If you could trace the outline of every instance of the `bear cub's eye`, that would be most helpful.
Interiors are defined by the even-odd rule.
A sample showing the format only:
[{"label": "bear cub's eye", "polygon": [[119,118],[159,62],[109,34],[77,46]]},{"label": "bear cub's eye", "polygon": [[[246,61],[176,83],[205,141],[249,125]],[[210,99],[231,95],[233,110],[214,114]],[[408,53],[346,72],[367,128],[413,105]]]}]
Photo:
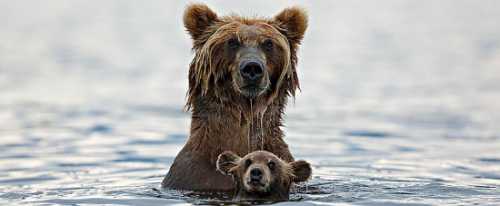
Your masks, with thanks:
[{"label": "bear cub's eye", "polygon": [[274,170],[275,168],[275,162],[271,161],[269,163],[268,161],[268,166],[270,170]]},{"label": "bear cub's eye", "polygon": [[240,46],[240,42],[237,40],[239,39],[233,38],[229,39],[227,42],[228,48],[233,49],[233,50],[239,48]]},{"label": "bear cub's eye", "polygon": [[264,41],[262,45],[265,50],[268,51],[272,51],[274,46],[274,44],[272,40],[268,39]]},{"label": "bear cub's eye", "polygon": [[245,166],[248,167],[252,164],[252,161],[249,159],[248,158],[245,162]]}]

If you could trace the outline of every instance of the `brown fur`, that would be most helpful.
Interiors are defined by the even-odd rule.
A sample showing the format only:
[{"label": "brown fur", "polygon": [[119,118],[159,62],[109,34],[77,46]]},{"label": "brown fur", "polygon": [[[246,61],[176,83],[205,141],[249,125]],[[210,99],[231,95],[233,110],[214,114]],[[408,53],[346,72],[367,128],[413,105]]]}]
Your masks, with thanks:
[{"label": "brown fur", "polygon": [[[217,161],[217,169],[223,174],[232,176],[235,184],[235,200],[253,201],[257,200],[274,201],[288,200],[290,187],[293,182],[300,182],[307,181],[311,175],[311,169],[310,164],[305,161],[301,160],[288,163],[282,160],[270,152],[264,151],[254,151],[241,158],[237,155],[229,151],[220,154]],[[256,186],[249,183],[250,177],[250,170],[257,169],[262,172],[261,185]]]},{"label": "brown fur", "polygon": [[[287,145],[283,140],[282,123],[282,116],[287,100],[290,95],[294,96],[299,84],[296,68],[297,59],[296,52],[307,26],[307,18],[305,12],[301,9],[294,7],[286,9],[273,18],[269,19],[232,16],[219,17],[205,5],[193,4],[186,9],[184,17],[184,25],[193,39],[193,49],[196,55],[190,65],[189,74],[189,87],[186,108],[192,112],[190,137],[184,147],[177,156],[162,184],[166,188],[205,191],[227,191],[233,188],[230,178],[215,171],[215,163],[218,155],[223,151],[230,150],[242,155],[258,149],[263,149],[272,152],[287,162],[294,161]],[[241,79],[237,73],[238,53],[228,51],[227,44],[233,38],[237,39],[242,45],[256,47],[265,61],[268,88],[261,94],[252,99],[244,95],[240,89]],[[260,46],[266,40],[274,42],[273,50],[264,51]],[[264,142],[261,148],[259,142]],[[259,135],[260,141],[256,140]]]}]

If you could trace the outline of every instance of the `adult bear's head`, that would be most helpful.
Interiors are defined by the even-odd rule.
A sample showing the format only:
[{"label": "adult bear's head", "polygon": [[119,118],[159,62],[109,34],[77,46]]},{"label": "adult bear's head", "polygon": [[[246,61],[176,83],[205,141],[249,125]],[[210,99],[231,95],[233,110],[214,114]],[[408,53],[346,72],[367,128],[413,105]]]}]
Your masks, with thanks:
[{"label": "adult bear's head", "polygon": [[204,4],[191,4],[186,10],[184,16],[184,24],[193,40],[193,48],[195,56],[190,66],[189,77],[188,108],[192,107],[195,100],[198,96],[209,95],[220,100],[239,98],[244,99],[265,99],[267,103],[272,101],[279,94],[294,95],[299,83],[295,67],[297,62],[296,51],[302,39],[307,27],[307,16],[304,10],[296,7],[287,8],[271,19],[261,18],[247,18],[234,15],[220,17]]}]

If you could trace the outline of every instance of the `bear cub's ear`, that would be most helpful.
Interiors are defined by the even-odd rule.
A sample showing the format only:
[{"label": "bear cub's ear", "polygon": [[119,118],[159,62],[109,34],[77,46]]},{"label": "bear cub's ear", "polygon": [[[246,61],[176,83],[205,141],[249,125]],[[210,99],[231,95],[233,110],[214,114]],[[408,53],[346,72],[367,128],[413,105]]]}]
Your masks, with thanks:
[{"label": "bear cub's ear", "polygon": [[212,25],[219,20],[216,13],[212,11],[209,7],[203,4],[190,4],[186,9],[183,17],[184,25],[187,30],[194,40],[196,40]]},{"label": "bear cub's ear", "polygon": [[301,182],[306,181],[311,177],[312,171],[311,167],[309,163],[303,160],[299,160],[290,163],[291,167],[292,167],[293,175],[292,181],[295,182]]},{"label": "bear cub's ear", "polygon": [[234,153],[230,151],[226,151],[224,152],[218,156],[218,158],[216,162],[217,170],[226,175],[230,175],[232,171],[230,170],[237,166],[241,158],[237,155]]},{"label": "bear cub's ear", "polygon": [[299,44],[303,37],[308,25],[308,19],[307,12],[303,9],[299,7],[291,7],[285,9],[273,18],[273,22],[280,28],[285,30],[282,31],[292,44]]}]

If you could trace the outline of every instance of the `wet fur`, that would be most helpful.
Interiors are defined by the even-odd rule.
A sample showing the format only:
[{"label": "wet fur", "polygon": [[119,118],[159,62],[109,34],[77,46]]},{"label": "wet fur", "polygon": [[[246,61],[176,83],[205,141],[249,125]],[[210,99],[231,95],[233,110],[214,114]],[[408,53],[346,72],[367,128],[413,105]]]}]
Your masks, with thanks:
[{"label": "wet fur", "polygon": [[[291,162],[286,162],[280,159],[270,152],[264,151],[255,151],[246,155],[242,158],[230,151],[227,151],[219,155],[216,165],[217,165],[217,170],[223,174],[232,176],[235,186],[234,199],[238,201],[275,201],[288,200],[290,188],[293,182],[303,182],[308,180],[311,175],[311,169],[310,164],[302,160]],[[264,172],[263,174],[273,176],[268,178],[270,182],[268,189],[266,192],[247,191],[244,186],[245,176],[250,167],[246,167],[244,162],[248,159],[252,160],[252,164],[261,165],[271,161],[275,162],[275,169],[269,173]]]},{"label": "wet fur", "polygon": [[[184,23],[187,30],[193,39],[193,48],[195,56],[190,65],[189,72],[189,87],[187,98],[186,108],[192,112],[190,136],[185,145],[179,153],[162,183],[163,187],[175,189],[205,191],[228,191],[234,188],[230,177],[223,175],[215,170],[215,163],[218,155],[224,151],[231,150],[242,156],[253,150],[262,149],[270,151],[289,163],[294,159],[283,139],[282,122],[282,116],[289,96],[294,96],[299,84],[296,69],[297,58],[296,51],[307,26],[307,18],[303,9],[295,8],[286,9],[272,19],[248,18],[236,16],[219,17],[214,12],[204,5],[198,4],[191,4],[186,10],[184,17]],[[231,57],[221,51],[222,47],[227,39],[227,34],[233,32],[239,24],[269,24],[269,34],[276,34],[273,38],[279,39],[280,47],[284,48],[279,61],[271,61],[277,75],[272,77],[269,91],[257,97],[251,102],[234,89],[234,81],[230,71],[232,67],[230,63]],[[262,134],[263,148],[256,147],[255,142],[248,142],[248,135],[253,136]],[[274,28],[278,33],[270,32]]]}]

